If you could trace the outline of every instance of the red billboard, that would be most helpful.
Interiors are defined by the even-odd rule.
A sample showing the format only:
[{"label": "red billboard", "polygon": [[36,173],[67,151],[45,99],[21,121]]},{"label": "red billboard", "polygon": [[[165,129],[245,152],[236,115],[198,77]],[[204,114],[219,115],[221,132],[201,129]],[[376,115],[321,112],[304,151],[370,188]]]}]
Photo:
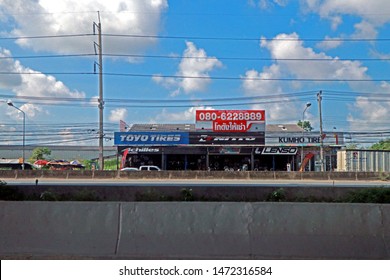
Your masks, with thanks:
[{"label": "red billboard", "polygon": [[265,132],[265,110],[196,110],[196,129],[217,132]]}]

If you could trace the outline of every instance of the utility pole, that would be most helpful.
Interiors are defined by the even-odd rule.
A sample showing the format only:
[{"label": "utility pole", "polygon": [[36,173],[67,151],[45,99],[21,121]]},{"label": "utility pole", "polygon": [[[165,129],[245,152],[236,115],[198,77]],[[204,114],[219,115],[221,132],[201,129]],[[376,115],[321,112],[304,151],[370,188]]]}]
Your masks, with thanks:
[{"label": "utility pole", "polygon": [[319,91],[318,95],[317,93],[317,98],[319,109],[320,128],[320,153],[321,171],[324,172],[325,170],[324,152],[323,143],[323,138],[324,140],[323,134],[323,130],[322,113],[322,109],[321,105],[322,97],[322,91]]},{"label": "utility pole", "polygon": [[99,141],[99,158],[98,162],[100,167],[100,170],[104,170],[104,160],[103,149],[104,151],[103,142],[104,135],[103,126],[103,111],[104,107],[103,92],[103,69],[102,48],[103,50],[102,41],[102,31],[100,18],[100,14],[98,11],[98,20],[99,20],[98,24],[94,22],[93,26],[94,36],[95,34],[95,28],[97,28],[98,34],[98,43],[94,42],[95,52],[96,54],[96,48],[98,51],[99,63],[95,63],[95,68],[97,64],[99,68],[99,97],[98,101],[99,115],[99,131],[98,135]]}]

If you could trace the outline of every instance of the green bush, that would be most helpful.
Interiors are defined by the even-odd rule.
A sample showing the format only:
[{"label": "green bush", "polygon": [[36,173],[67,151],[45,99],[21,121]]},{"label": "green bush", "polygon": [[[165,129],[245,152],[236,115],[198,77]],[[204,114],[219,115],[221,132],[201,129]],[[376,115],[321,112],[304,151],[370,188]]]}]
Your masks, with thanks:
[{"label": "green bush", "polygon": [[285,201],[286,199],[286,197],[285,192],[283,188],[281,188],[274,191],[270,194],[267,197],[267,201],[280,202]]},{"label": "green bush", "polygon": [[345,202],[356,203],[390,203],[390,188],[378,187],[374,187],[376,188],[365,189],[353,192],[347,197]]},{"label": "green bush", "polygon": [[59,199],[58,200],[58,195],[50,191],[45,191],[41,193],[40,198],[41,200],[46,201],[58,201]]},{"label": "green bush", "polygon": [[190,187],[190,189],[186,188],[182,188],[184,189],[181,189],[182,200],[187,201],[193,201],[195,200],[194,196],[193,191]]}]

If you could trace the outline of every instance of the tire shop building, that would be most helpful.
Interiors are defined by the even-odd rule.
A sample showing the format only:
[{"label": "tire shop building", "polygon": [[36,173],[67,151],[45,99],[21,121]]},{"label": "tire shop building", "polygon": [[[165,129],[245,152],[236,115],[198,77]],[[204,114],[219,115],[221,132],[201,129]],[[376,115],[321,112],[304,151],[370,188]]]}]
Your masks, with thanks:
[{"label": "tire shop building", "polygon": [[[265,112],[261,110],[197,110],[196,115],[196,124],[133,124],[128,130],[115,133],[114,142],[119,154],[122,155],[121,167],[138,167],[142,165],[156,165],[165,170],[227,170],[234,171],[238,170],[279,171],[298,171],[303,161],[305,170],[311,171],[318,170],[320,140],[319,133],[305,131],[296,124],[276,125],[265,125]],[[324,144],[327,157],[327,170],[335,169],[337,150],[342,146],[341,135],[337,137],[324,137]],[[236,115],[239,120],[229,121]]]}]

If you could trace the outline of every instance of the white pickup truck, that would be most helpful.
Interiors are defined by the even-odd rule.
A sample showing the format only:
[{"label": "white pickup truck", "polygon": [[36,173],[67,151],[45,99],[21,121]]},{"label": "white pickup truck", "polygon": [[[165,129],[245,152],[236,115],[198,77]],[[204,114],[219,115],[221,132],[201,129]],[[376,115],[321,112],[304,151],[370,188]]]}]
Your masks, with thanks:
[{"label": "white pickup truck", "polygon": [[161,170],[158,166],[150,165],[143,165],[138,168],[134,167],[126,167],[121,169],[121,171],[161,171]]}]

